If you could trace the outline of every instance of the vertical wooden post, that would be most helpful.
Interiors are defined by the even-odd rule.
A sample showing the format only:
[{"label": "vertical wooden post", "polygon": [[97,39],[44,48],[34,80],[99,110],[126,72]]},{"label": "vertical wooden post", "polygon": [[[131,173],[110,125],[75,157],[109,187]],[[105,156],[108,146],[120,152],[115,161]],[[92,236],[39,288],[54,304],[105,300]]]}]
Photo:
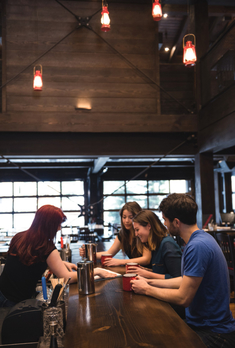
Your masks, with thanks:
[{"label": "vertical wooden post", "polygon": [[[102,188],[102,182],[100,176],[100,174],[96,173],[92,173],[94,174],[90,174],[90,204],[92,205],[97,202],[100,201],[103,195]],[[103,219],[102,212],[103,202],[96,204],[93,207],[93,219],[97,224],[101,224],[103,223]]]},{"label": "vertical wooden post", "polygon": [[219,177],[219,173],[215,171],[214,174],[214,182],[215,200],[215,222],[218,224],[220,224],[220,192]]},{"label": "vertical wooden post", "polygon": [[195,157],[195,196],[198,207],[197,221],[199,228],[202,228],[210,214],[213,214],[213,218],[215,221],[215,202],[214,183],[213,160],[213,153],[198,153]]},{"label": "vertical wooden post", "polygon": [[226,212],[229,213],[232,211],[232,189],[231,176],[231,172],[227,172],[224,177],[225,181],[225,194],[226,208]]}]

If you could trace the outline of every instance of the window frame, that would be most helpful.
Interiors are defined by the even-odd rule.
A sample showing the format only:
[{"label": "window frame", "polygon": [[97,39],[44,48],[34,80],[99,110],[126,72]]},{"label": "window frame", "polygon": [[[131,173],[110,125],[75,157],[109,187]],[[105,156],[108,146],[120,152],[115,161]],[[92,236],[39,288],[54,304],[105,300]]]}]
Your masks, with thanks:
[{"label": "window frame", "polygon": [[[184,181],[186,185],[186,192],[181,192],[191,194],[191,181],[187,179],[169,179],[165,180],[163,179],[161,180],[136,180],[138,181],[142,181],[147,182],[147,192],[145,193],[131,193],[127,192],[127,185],[124,185],[124,193],[122,194],[107,194],[103,192],[103,216],[104,226],[108,226],[109,222],[108,221],[104,221],[104,214],[108,212],[113,213],[111,212],[115,212],[115,213],[120,211],[120,209],[104,209],[104,203],[105,197],[111,196],[118,197],[124,197],[124,204],[128,202],[129,201],[128,196],[137,196],[141,197],[142,196],[147,197],[147,206],[141,208],[145,209],[149,209],[155,213],[160,218],[161,218],[161,214],[158,210],[158,206],[157,208],[151,208],[149,202],[149,198],[151,197],[158,196],[162,196],[161,200],[167,196],[169,194],[174,192],[170,192],[170,182],[173,181]],[[149,183],[154,181],[159,182],[161,181],[168,182],[168,192],[150,192]],[[130,181],[126,180],[104,180],[104,182],[102,183],[109,181],[109,182],[120,181],[124,181],[126,184]],[[120,220],[115,223],[120,224]]]},{"label": "window frame", "polygon": [[[47,194],[39,195],[38,190],[39,183],[45,182],[43,181],[29,181],[32,183],[36,183],[36,194],[32,195],[16,195],[14,191],[14,183],[19,182],[24,182],[22,181],[11,181],[12,188],[11,186],[12,195],[2,196],[0,194],[0,199],[4,199],[8,198],[12,199],[12,211],[0,211],[0,217],[4,215],[11,215],[11,227],[9,226],[8,230],[13,231],[8,234],[13,235],[18,232],[20,228],[15,225],[15,216],[25,214],[35,214],[39,207],[39,200],[42,198],[59,198],[60,203],[59,204],[59,208],[63,210],[64,214],[73,213],[77,212],[78,209],[62,209],[62,198],[77,197],[83,197],[83,202],[82,207],[85,203],[85,180],[79,179],[83,184],[83,194],[75,194],[77,193],[69,194],[62,194],[62,182],[75,182],[79,180],[45,181],[49,183],[59,182],[60,192],[54,195]],[[20,199],[24,200],[29,198],[36,198],[36,209],[29,211],[15,211],[15,199]],[[70,224],[69,229],[78,228],[77,223],[76,226]],[[62,230],[68,229],[65,222],[65,227],[62,226]],[[7,230],[5,227],[1,228],[5,231]],[[0,182],[4,185],[4,180]],[[51,191],[51,186],[50,189]]]}]

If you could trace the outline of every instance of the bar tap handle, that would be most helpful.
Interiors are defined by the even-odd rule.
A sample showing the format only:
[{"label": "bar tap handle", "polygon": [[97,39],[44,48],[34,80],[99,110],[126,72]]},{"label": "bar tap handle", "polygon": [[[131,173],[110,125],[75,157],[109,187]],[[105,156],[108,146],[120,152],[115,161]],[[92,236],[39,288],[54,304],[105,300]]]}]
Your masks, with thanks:
[{"label": "bar tap handle", "polygon": [[49,305],[51,307],[56,307],[57,301],[60,291],[62,287],[62,284],[57,284],[54,289],[52,296],[51,301]]},{"label": "bar tap handle", "polygon": [[48,300],[47,291],[46,282],[46,278],[43,276],[41,279],[42,283],[43,297],[46,302]]}]

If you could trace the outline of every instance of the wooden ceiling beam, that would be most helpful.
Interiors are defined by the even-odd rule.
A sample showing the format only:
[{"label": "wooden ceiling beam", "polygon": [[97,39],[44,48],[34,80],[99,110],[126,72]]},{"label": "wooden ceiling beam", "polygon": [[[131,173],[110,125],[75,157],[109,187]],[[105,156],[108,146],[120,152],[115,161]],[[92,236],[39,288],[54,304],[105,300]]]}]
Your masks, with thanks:
[{"label": "wooden ceiling beam", "polygon": [[235,6],[217,6],[213,5],[215,6],[208,6],[208,11],[210,16],[214,16],[229,15],[235,16]]}]

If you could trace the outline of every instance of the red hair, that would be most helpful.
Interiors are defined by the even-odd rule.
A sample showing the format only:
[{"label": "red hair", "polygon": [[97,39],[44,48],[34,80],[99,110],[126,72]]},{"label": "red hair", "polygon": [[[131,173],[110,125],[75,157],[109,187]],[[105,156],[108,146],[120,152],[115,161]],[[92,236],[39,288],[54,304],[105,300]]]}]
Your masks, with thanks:
[{"label": "red hair", "polygon": [[8,253],[11,255],[18,256],[21,262],[26,265],[30,265],[36,262],[43,261],[50,252],[53,244],[53,240],[57,233],[58,229],[62,222],[66,220],[66,217],[60,208],[58,208],[52,205],[43,205],[36,213],[33,222],[29,229],[23,232],[18,233],[12,238],[9,249]]}]

